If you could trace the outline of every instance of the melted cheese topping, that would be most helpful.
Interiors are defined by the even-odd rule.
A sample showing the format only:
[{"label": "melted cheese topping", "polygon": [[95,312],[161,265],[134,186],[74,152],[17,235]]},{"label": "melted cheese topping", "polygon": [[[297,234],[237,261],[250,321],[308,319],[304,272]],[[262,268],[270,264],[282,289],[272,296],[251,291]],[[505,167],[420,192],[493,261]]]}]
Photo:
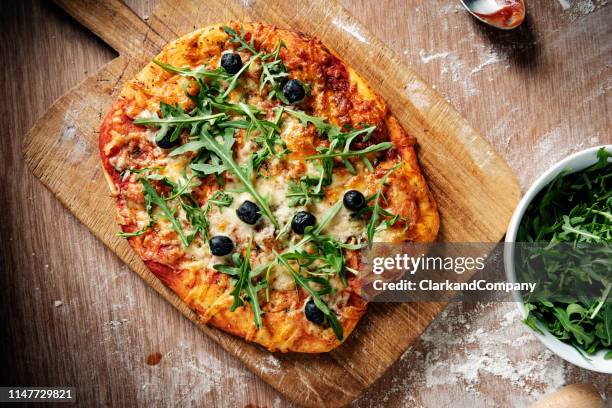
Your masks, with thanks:
[{"label": "melted cheese topping", "polygon": [[[352,175],[346,171],[335,172],[331,186],[325,187],[326,197],[321,200],[315,200],[305,207],[290,207],[286,195],[291,181],[296,182],[303,176],[319,177],[321,167],[316,161],[304,160],[304,156],[315,153],[315,133],[303,126],[299,120],[284,113],[280,135],[291,152],[284,158],[268,158],[265,175],[255,178],[254,184],[259,194],[267,200],[272,211],[281,226],[289,225],[296,212],[303,210],[311,212],[320,221],[349,188],[362,188],[365,194],[368,190],[362,174],[367,171],[361,163],[355,163],[358,175]],[[237,217],[236,210],[246,200],[255,201],[248,192],[241,192],[245,188],[230,174],[226,174],[227,182],[223,190],[232,197],[232,204],[228,207],[212,206],[208,215],[210,236],[223,235],[230,237],[239,251],[243,251],[251,237],[255,246],[255,257],[251,260],[252,268],[273,261],[272,248],[281,249],[300,240],[301,236],[294,234],[289,227],[281,243],[276,240],[276,231],[270,220],[262,215],[255,225],[246,224]],[[365,238],[365,221],[351,216],[350,212],[343,207],[321,232],[336,238],[341,243],[363,242]],[[186,256],[179,260],[178,269],[194,271],[210,268],[217,264],[227,263],[227,257],[213,256],[207,243],[198,234],[184,251]],[[187,155],[172,156],[162,156],[149,166],[160,168],[159,174],[178,184],[184,184],[193,173],[189,167],[191,157]],[[275,265],[267,271],[270,287],[276,290],[287,291],[295,290],[295,283],[291,274],[284,266]],[[237,132],[234,146],[235,160],[245,167],[250,155],[260,148],[252,139],[258,134],[255,130],[248,141],[244,139],[244,132]],[[348,301],[349,293],[337,276],[333,276],[329,281],[338,292],[323,297],[337,313]],[[181,243],[171,224],[156,206],[153,213],[160,236],[180,247]],[[174,203],[169,203],[182,227],[185,234],[190,235],[195,231],[189,222],[183,209]],[[143,205],[135,215],[138,229],[148,225],[149,217]],[[154,140],[155,132],[147,131],[144,137],[148,142]],[[150,117],[151,113],[145,109],[139,116]],[[124,163],[118,159],[114,165],[119,167]]]}]

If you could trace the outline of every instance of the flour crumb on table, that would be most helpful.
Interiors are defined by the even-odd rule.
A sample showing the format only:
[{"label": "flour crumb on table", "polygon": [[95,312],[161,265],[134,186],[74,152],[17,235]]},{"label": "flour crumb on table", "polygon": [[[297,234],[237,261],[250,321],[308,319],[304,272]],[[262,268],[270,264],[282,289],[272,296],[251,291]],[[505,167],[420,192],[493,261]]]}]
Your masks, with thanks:
[{"label": "flour crumb on table", "polygon": [[365,36],[361,31],[358,24],[355,22],[348,22],[345,18],[333,17],[332,24],[346,32],[354,38],[359,41],[363,43],[370,43]]},{"label": "flour crumb on table", "polygon": [[365,395],[353,405],[360,407],[391,406],[399,405],[413,407],[445,406],[464,407],[519,407],[526,406],[565,384],[566,372],[564,363],[545,348],[521,321],[520,311],[513,302],[499,303],[481,303],[474,305],[451,304],[427,330],[416,345],[404,354],[397,365],[392,368],[393,374],[388,376],[390,384],[382,382],[380,386]]},{"label": "flour crumb on table", "polygon": [[575,20],[586,16],[594,12],[602,7],[607,6],[608,2],[607,0],[559,0],[560,3],[564,12],[568,14],[571,20]]}]

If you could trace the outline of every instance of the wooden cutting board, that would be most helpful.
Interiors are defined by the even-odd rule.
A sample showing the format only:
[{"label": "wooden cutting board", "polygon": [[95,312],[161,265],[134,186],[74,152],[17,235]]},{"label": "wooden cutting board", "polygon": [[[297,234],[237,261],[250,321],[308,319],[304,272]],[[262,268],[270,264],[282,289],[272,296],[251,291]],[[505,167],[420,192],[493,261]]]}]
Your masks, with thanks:
[{"label": "wooden cutting board", "polygon": [[390,365],[409,348],[446,305],[439,303],[397,304],[372,304],[363,320],[347,342],[333,352],[323,355],[276,354],[272,360],[267,351],[197,322],[196,316],[151,274],[125,241],[116,237],[115,210],[101,171],[97,148],[98,128],[125,80],[129,79],[168,42],[196,28],[223,21],[263,21],[292,29],[314,34],[357,70],[385,99],[406,130],[417,138],[419,159],[440,208],[442,220],[440,240],[458,242],[496,242],[501,238],[520,194],[514,174],[483,138],[438,94],[335,2],[319,0],[306,3],[278,0],[265,2],[249,0],[164,0],[147,21],[143,21],[123,3],[116,1],[80,1],[60,0],[58,4],[119,52],[119,56],[55,102],[28,134],[24,149],[25,159],[30,169],[74,215],[151,286],[226,350],[238,358],[280,392],[294,401],[307,406],[338,406],[347,404],[383,374]]}]

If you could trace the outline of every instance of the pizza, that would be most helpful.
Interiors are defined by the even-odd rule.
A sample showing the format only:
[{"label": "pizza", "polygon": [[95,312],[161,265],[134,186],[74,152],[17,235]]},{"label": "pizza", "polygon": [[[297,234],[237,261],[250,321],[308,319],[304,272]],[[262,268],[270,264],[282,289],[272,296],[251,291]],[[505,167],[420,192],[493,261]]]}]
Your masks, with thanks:
[{"label": "pizza", "polygon": [[191,308],[202,322],[261,345],[272,351],[315,353],[331,351],[348,337],[366,311],[366,303],[360,296],[360,250],[375,242],[429,242],[435,240],[440,223],[436,205],[419,167],[414,149],[415,139],[405,132],[384,102],[356,72],[312,36],[261,23],[243,24],[232,23],[207,27],[188,34],[167,45],[136,77],[126,83],[102,124],[99,145],[104,171],[116,204],[120,233],[153,273]]}]

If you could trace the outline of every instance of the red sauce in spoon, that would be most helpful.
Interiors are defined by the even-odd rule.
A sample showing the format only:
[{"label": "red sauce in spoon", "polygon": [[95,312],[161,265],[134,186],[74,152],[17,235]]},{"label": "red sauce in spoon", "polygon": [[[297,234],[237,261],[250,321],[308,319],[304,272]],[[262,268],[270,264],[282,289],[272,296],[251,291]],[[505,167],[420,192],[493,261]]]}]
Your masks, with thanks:
[{"label": "red sauce in spoon", "polygon": [[523,21],[525,17],[525,9],[524,0],[495,0],[501,7],[498,11],[488,14],[474,13],[483,20],[485,20],[498,27],[508,29],[514,28],[520,25]]}]

